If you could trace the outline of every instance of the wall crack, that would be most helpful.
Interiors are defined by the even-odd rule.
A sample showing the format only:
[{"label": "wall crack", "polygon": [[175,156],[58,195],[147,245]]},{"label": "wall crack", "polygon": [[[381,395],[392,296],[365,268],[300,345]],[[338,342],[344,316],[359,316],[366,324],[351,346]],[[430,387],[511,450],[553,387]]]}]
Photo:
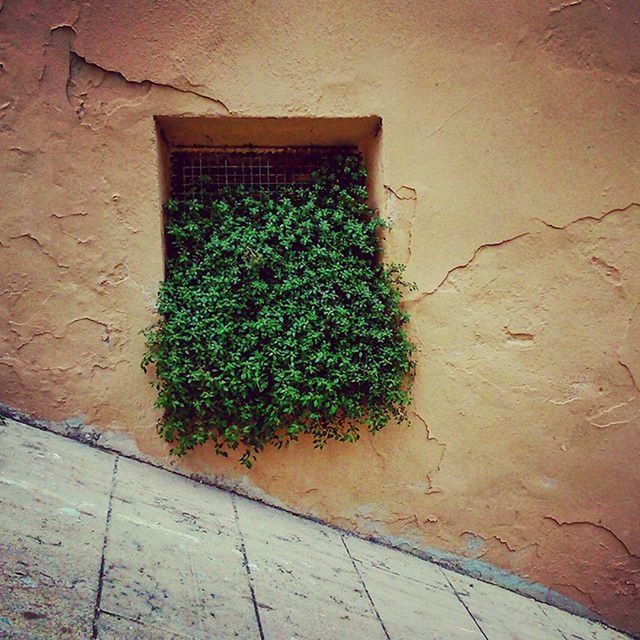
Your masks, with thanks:
[{"label": "wall crack", "polygon": [[71,48],[70,51],[70,63],[69,78],[67,84],[67,91],[73,81],[72,72],[73,65],[81,63],[110,75],[114,75],[129,84],[151,87],[158,87],[171,89],[181,93],[192,95],[211,102],[222,108],[227,114],[231,114],[230,109],[220,100],[203,93],[193,90],[186,89],[167,83],[163,83],[147,79],[135,80],[128,78],[125,73],[102,66],[90,60]]},{"label": "wall crack", "polygon": [[623,207],[614,208],[606,211],[598,215],[588,215],[577,218],[563,225],[555,225],[539,217],[535,217],[534,219],[539,221],[548,227],[557,230],[564,230],[574,224],[584,221],[594,221],[597,223],[601,221],[608,216],[617,213],[625,212],[634,207],[640,207],[640,202],[633,201]]},{"label": "wall crack", "polygon": [[507,239],[495,242],[487,243],[481,245],[475,249],[471,257],[464,263],[456,266],[448,270],[440,282],[433,289],[423,292],[415,298],[407,300],[407,303],[418,303],[426,297],[435,293],[447,282],[451,275],[457,271],[462,270],[469,266],[476,258],[481,251],[488,248],[502,246],[526,236],[530,235],[530,232],[524,232]]}]

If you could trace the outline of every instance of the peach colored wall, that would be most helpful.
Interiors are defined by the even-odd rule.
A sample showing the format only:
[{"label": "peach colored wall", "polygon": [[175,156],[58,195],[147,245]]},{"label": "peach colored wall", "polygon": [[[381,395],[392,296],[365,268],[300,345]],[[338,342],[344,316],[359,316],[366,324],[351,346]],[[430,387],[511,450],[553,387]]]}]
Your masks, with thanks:
[{"label": "peach colored wall", "polygon": [[636,0],[383,2],[269,0],[200,2],[5,0],[1,10],[0,71],[1,199],[0,260],[0,402],[54,421],[78,416],[101,430],[131,435],[140,451],[162,458],[167,450],[156,440],[152,390],[139,367],[144,345],[139,330],[151,322],[154,299],[163,270],[160,171],[154,115],[318,117],[381,116],[383,213],[395,223],[386,241],[389,258],[404,260],[420,291],[407,302],[420,359],[410,428],[387,427],[378,437],[315,452],[306,441],[281,452],[268,450],[251,473],[201,450],[182,462],[183,468],[213,475],[296,510],[357,531],[466,556],[568,596],[624,628],[640,631],[640,464],[640,4]]}]

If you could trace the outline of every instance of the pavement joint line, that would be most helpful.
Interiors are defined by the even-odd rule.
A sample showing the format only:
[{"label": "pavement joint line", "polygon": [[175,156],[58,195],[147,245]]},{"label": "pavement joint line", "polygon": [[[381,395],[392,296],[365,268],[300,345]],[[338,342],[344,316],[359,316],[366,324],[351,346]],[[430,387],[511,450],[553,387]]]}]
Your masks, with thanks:
[{"label": "pavement joint line", "polygon": [[[539,608],[550,623],[554,623],[553,622],[547,613],[544,607],[542,606],[538,603],[538,608]],[[555,626],[557,631],[562,638],[564,640],[571,640],[571,639],[567,637],[563,631],[556,625],[553,626]]]},{"label": "pavement joint line", "polygon": [[240,549],[243,557],[243,564],[247,574],[249,588],[254,609],[260,640],[265,640],[264,632],[259,611],[259,606],[256,598],[251,571],[248,560],[248,557],[244,540],[244,536],[241,528],[238,509],[235,495],[231,493],[231,499],[238,533],[238,537],[240,545]]},{"label": "pavement joint line", "polygon": [[113,498],[115,490],[118,466],[119,456],[116,455],[114,459],[112,477],[105,524],[105,529],[102,547],[100,568],[99,571],[92,627],[92,639],[97,640],[98,636],[98,620],[101,610],[101,602],[103,587],[106,551],[110,526],[112,517]]},{"label": "pavement joint line", "polygon": [[486,634],[473,614],[458,592],[449,578],[443,570],[442,572],[445,578],[449,584],[453,593],[467,612],[481,633],[485,640],[490,640]]},{"label": "pavement joint line", "polygon": [[120,614],[101,608],[99,613],[102,615],[103,614],[108,616],[113,617],[130,622],[134,623],[140,626],[144,626],[144,623],[142,621]]},{"label": "pavement joint line", "polygon": [[340,536],[341,541],[358,577],[360,582],[383,631],[387,640],[391,640],[389,633],[381,617],[370,593],[367,587],[363,577],[348,547],[343,535]]},{"label": "pavement joint line", "polygon": [[162,627],[152,626],[154,627],[148,627],[143,621],[104,609],[100,609],[100,613],[121,620],[133,623],[145,629],[151,628],[154,630],[161,631],[169,634],[174,638],[183,638],[186,640],[196,640],[191,636],[187,636],[173,630]]},{"label": "pavement joint line", "polygon": [[[409,581],[423,586],[428,585],[424,580],[407,575],[404,573],[400,573],[391,569],[387,567],[378,565],[374,563],[370,563],[373,570],[381,572],[401,578],[403,580]],[[436,568],[441,569],[437,565]],[[421,560],[420,558],[417,559]]]}]

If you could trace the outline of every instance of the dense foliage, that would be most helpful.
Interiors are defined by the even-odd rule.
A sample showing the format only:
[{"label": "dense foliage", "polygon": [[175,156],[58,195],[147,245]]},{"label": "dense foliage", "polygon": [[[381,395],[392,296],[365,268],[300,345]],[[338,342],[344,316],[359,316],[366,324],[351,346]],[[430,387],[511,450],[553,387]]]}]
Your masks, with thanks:
[{"label": "dense foliage", "polygon": [[169,202],[167,278],[161,287],[157,307],[160,320],[146,332],[148,350],[142,366],[155,365],[158,407],[165,411],[159,430],[178,455],[210,440],[219,454],[227,455],[228,449],[242,448],[241,462],[250,467],[257,453],[270,443],[280,447],[304,433],[311,434],[315,446],[322,447],[328,439],[356,441],[360,425],[375,433],[391,420],[405,421],[413,369],[412,346],[403,328],[408,316],[399,308],[402,266],[382,264],[377,230],[384,224],[366,205],[365,172],[356,156],[347,155],[328,160],[309,185],[253,192],[239,186],[211,193],[210,197]]}]

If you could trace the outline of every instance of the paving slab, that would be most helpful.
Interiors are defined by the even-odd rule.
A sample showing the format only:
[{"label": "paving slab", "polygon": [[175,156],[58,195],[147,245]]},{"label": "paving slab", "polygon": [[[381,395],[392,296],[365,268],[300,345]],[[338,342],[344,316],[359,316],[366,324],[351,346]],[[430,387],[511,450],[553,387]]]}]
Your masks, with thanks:
[{"label": "paving slab", "polygon": [[486,636],[492,640],[565,640],[556,626],[544,613],[539,603],[532,599],[521,596],[494,585],[483,582],[449,571],[445,571],[446,576]]},{"label": "paving slab", "polygon": [[9,638],[87,639],[91,637],[114,457],[58,436],[7,419],[0,430],[0,637]]},{"label": "paving slab", "polygon": [[407,638],[428,638],[432,640],[481,640],[485,637],[474,620],[453,591],[443,571],[437,566],[414,557],[350,536],[345,536],[344,540],[362,576],[372,601],[391,640]]},{"label": "paving slab", "polygon": [[[97,640],[191,640],[193,636],[186,636],[175,633],[168,629],[158,626],[152,627],[138,621],[126,619],[119,616],[102,612],[97,623]],[[210,637],[215,638],[224,638],[224,635]]]},{"label": "paving slab", "polygon": [[212,638],[259,638],[259,633],[230,494],[197,483],[138,463],[120,459],[116,475],[105,555],[104,579],[100,607],[109,618],[101,628],[101,637],[115,638],[113,628],[128,625],[131,629],[126,637],[141,633],[140,637],[182,637],[205,640]]},{"label": "paving slab", "polygon": [[249,500],[237,498],[240,528],[243,536],[265,640],[295,639],[302,640],[365,638],[369,640],[385,640],[387,636],[369,600],[364,586],[342,541],[342,536],[331,528],[297,518],[275,509],[265,510],[263,506]]},{"label": "paving slab", "polygon": [[574,615],[551,606],[547,606],[540,604],[541,609],[546,616],[557,629],[565,640],[629,640],[629,636],[587,619]]}]

